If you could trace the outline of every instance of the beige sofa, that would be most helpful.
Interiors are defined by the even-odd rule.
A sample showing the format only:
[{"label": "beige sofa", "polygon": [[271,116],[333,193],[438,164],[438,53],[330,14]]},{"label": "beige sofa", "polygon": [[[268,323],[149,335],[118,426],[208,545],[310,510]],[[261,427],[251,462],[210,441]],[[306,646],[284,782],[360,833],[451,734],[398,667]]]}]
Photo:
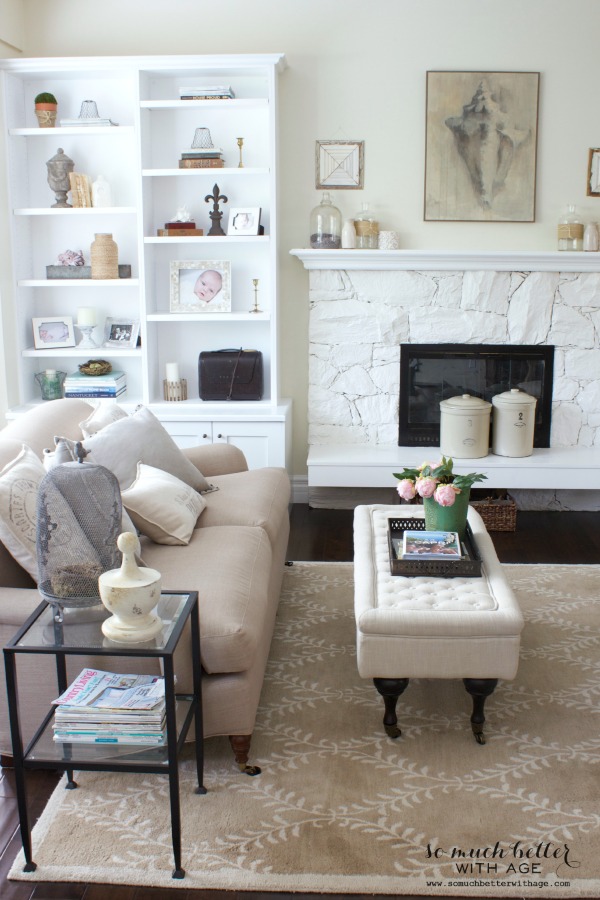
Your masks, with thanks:
[{"label": "beige sofa", "polygon": [[[248,754],[276,615],[288,541],[290,485],[286,471],[277,467],[249,470],[240,449],[220,443],[181,451],[219,491],[202,495],[207,501],[187,546],[161,545],[141,535],[142,562],[162,573],[163,590],[198,590],[199,596],[205,737],[228,735],[239,767],[250,772]],[[55,434],[74,440],[82,440],[80,424],[93,410],[84,400],[64,399],[45,403],[12,421],[0,434],[0,471],[25,443],[41,460],[45,448],[53,448]],[[3,646],[41,601],[33,580],[0,542],[0,642]],[[52,657],[28,655],[19,659],[18,680],[24,738],[30,736],[57,690]],[[183,635],[175,662],[179,688],[184,691],[191,689],[191,661],[188,641]],[[5,761],[11,750],[3,665],[0,690],[0,749]],[[72,658],[68,677],[74,677],[84,664],[109,669],[111,660]],[[144,670],[131,664],[130,671]]]}]

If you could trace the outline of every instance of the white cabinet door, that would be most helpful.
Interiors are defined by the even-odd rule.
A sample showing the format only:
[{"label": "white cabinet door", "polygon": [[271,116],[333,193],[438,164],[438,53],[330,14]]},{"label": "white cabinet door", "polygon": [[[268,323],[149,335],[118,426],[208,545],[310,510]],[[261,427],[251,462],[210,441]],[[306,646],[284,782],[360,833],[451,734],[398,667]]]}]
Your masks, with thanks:
[{"label": "white cabinet door", "polygon": [[230,421],[213,423],[213,442],[228,443],[236,446],[244,452],[250,469],[268,466],[285,466],[285,427],[283,423]]}]

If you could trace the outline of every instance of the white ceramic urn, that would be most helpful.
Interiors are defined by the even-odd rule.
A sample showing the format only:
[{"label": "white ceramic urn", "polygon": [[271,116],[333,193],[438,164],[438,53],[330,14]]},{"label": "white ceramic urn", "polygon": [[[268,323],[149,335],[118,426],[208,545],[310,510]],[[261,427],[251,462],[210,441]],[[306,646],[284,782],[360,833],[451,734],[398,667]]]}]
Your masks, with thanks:
[{"label": "white ceramic urn", "polygon": [[161,588],[161,575],[157,570],[138,566],[135,555],[140,553],[140,543],[136,535],[130,532],[124,532],[117,538],[117,545],[123,555],[121,568],[107,571],[99,576],[99,587],[101,599],[105,607],[113,614],[101,624],[103,634],[113,642],[138,643],[149,641],[159,633],[163,626],[162,620],[153,612],[160,598]]},{"label": "white ceramic urn", "polygon": [[480,458],[488,455],[489,450],[491,403],[480,398],[467,394],[440,401],[440,448],[443,455],[451,458],[462,459]]},{"label": "white ceramic urn", "polygon": [[512,389],[492,397],[493,410],[492,449],[494,454],[507,457],[524,457],[532,455],[534,437],[536,398],[518,389]]}]

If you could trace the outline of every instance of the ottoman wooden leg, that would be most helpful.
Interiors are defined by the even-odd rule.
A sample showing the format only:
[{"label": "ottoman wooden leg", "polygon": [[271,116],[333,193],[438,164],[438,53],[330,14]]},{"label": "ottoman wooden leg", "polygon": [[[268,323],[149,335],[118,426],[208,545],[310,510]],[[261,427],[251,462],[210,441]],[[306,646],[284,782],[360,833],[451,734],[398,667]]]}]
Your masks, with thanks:
[{"label": "ottoman wooden leg", "polygon": [[383,722],[385,730],[388,736],[392,738],[396,738],[401,735],[401,731],[397,724],[396,707],[398,699],[409,684],[409,678],[403,678],[392,679],[388,678],[373,678],[374,684],[377,690],[384,699],[385,711]]},{"label": "ottoman wooden leg", "polygon": [[486,744],[485,737],[483,733],[483,725],[485,721],[484,710],[485,699],[492,694],[498,683],[498,679],[482,679],[466,678],[462,680],[467,691],[473,698],[473,708],[471,718],[471,725],[476,741],[480,744]]}]

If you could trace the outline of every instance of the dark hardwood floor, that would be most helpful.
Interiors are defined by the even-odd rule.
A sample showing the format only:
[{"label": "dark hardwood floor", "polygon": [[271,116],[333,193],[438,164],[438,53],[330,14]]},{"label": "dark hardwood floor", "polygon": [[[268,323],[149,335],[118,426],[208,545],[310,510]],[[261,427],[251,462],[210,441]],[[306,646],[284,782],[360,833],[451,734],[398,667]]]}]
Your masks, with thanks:
[{"label": "dark hardwood floor", "polygon": [[[0,772],[0,899],[5,900],[167,900],[219,900],[224,897],[228,900],[302,900],[302,894],[255,894],[242,891],[228,892],[188,890],[184,888],[164,889],[132,888],[119,886],[51,883],[33,885],[23,882],[7,881],[7,874],[20,845],[14,783],[11,771],[3,768]],[[600,514],[588,512],[518,512],[516,532],[491,532],[500,561],[506,563],[591,564],[600,563]],[[293,561],[352,561],[352,529],[353,513],[349,510],[310,509],[307,505],[297,504],[292,507],[288,558]],[[59,777],[54,772],[28,772],[28,782],[32,822],[39,817]],[[351,900],[348,894],[343,900]]]}]

